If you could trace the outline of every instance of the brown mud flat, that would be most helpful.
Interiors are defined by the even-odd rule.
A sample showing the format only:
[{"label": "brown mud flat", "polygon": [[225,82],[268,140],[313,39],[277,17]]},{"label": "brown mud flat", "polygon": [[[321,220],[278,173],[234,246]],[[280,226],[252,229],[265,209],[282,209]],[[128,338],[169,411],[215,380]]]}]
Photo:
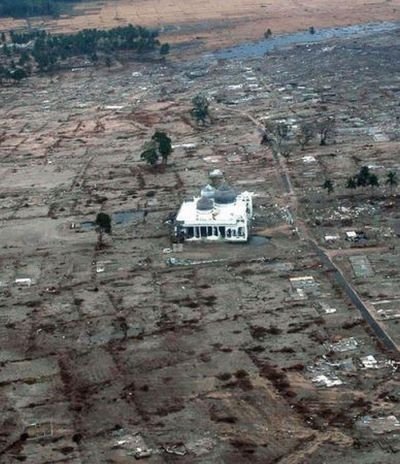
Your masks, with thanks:
[{"label": "brown mud flat", "polygon": [[[271,0],[267,2],[250,0],[217,1],[173,0],[143,0],[139,1],[118,0],[84,3],[75,7],[74,15],[61,17],[57,19],[35,18],[30,21],[31,26],[45,28],[55,33],[75,31],[87,28],[108,28],[130,23],[138,25],[161,28],[163,40],[173,43],[190,42],[198,42],[201,49],[212,49],[232,45],[244,41],[261,39],[268,28],[275,34],[304,30],[312,26],[319,28],[342,26],[377,21],[392,21],[400,18],[400,0],[380,0],[376,1],[354,0],[350,2],[345,0],[334,1],[312,0],[299,1],[293,0]],[[27,27],[25,20],[0,19],[0,31]]]}]

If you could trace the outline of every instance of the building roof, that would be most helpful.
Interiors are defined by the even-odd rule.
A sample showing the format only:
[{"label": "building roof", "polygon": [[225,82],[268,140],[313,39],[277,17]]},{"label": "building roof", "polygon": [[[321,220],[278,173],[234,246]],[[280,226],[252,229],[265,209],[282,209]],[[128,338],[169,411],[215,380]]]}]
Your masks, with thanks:
[{"label": "building roof", "polygon": [[214,208],[206,210],[204,209],[198,209],[198,204],[200,201],[202,206],[206,201],[208,206],[212,200],[205,198],[194,198],[193,200],[183,202],[175,220],[186,225],[202,226],[200,225],[234,225],[242,221],[247,223],[248,217],[248,202],[251,201],[251,194],[244,192],[243,194],[237,195],[232,203],[222,204],[218,204],[214,203]]}]

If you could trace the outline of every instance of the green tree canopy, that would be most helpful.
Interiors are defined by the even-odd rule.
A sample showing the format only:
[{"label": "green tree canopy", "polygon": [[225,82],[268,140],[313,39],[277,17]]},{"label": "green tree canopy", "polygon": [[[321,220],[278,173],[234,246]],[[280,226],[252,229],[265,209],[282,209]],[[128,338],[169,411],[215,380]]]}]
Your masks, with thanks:
[{"label": "green tree canopy", "polygon": [[152,140],[155,141],[158,146],[158,150],[162,158],[164,164],[166,164],[169,156],[172,152],[172,142],[170,137],[164,132],[160,131],[156,131],[152,137]]},{"label": "green tree canopy", "polygon": [[148,163],[149,165],[154,166],[156,165],[159,158],[159,155],[157,143],[155,140],[153,140],[146,142],[143,146],[143,150],[141,153],[140,158]]},{"label": "green tree canopy", "polygon": [[209,104],[208,100],[204,95],[198,94],[192,100],[193,107],[191,111],[192,116],[196,119],[197,122],[202,122],[200,123],[205,124],[206,119],[209,118]]},{"label": "green tree canopy", "polygon": [[377,175],[372,173],[371,175],[370,173],[368,180],[368,184],[371,188],[378,187],[379,187],[379,180]]},{"label": "green tree canopy", "polygon": [[16,81],[19,81],[27,77],[27,73],[26,72],[23,68],[18,67],[10,71],[9,76]]},{"label": "green tree canopy", "polygon": [[[128,50],[140,54],[151,52],[161,45],[157,38],[158,31],[130,24],[126,26],[119,26],[108,30],[86,29],[74,33],[54,35],[43,30],[31,30],[27,32],[10,31],[10,42],[2,42],[2,54],[6,57],[1,64],[9,66],[12,59],[19,59],[18,63],[29,73],[33,69],[37,69],[41,72],[47,72],[59,69],[65,60],[71,66],[71,59],[80,58],[89,59],[95,63],[99,62],[111,65],[110,57],[115,56],[117,52],[124,53]],[[163,54],[168,50],[169,46],[163,48]],[[35,0],[29,0],[32,4]]]},{"label": "green tree canopy", "polygon": [[101,212],[97,214],[95,223],[98,228],[104,233],[111,234],[111,229],[112,231],[111,224],[111,218],[108,214]]},{"label": "green tree canopy", "polygon": [[365,186],[369,185],[369,179],[371,175],[371,173],[368,166],[362,166],[360,169],[359,173],[356,176],[357,186],[361,186],[365,187]]},{"label": "green tree canopy", "polygon": [[355,177],[354,176],[350,176],[347,181],[346,188],[352,189],[356,189],[357,187],[357,182]]},{"label": "green tree canopy", "polygon": [[160,55],[164,56],[168,54],[170,50],[170,45],[167,43],[165,43],[161,45],[160,50]]}]

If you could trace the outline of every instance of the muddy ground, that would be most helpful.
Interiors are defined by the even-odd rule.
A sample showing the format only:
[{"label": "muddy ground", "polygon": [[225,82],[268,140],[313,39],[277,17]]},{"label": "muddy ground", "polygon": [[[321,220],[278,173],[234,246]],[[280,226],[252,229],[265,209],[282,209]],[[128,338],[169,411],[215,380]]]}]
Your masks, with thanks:
[{"label": "muddy ground", "polygon": [[[338,0],[331,2],[324,0],[271,0],[267,2],[250,0],[216,0],[212,1],[158,0],[96,0],[77,4],[58,19],[44,18],[33,18],[29,20],[29,26],[34,27],[45,28],[55,33],[75,31],[85,28],[108,28],[131,23],[137,25],[159,28],[163,34],[163,39],[172,43],[190,43],[198,50],[210,50],[235,44],[245,41],[259,40],[269,28],[274,34],[306,30],[313,25],[316,29],[377,21],[393,21],[400,17],[400,0],[354,0],[350,1]],[[24,20],[13,20],[9,18],[0,19],[0,30],[25,28],[28,23]]]},{"label": "muddy ground", "polygon": [[[399,219],[399,195],[385,187],[352,191],[344,187],[347,176],[367,162],[383,179],[388,170],[398,170],[399,36],[397,32],[367,38],[290,48],[253,60],[219,62],[210,57],[192,62],[126,65],[109,69],[81,69],[52,76],[31,78],[14,87],[1,88],[1,271],[0,463],[132,463],[139,459],[151,463],[365,463],[397,464],[399,458],[400,396],[397,353],[388,351],[363,320],[316,252],[315,244],[325,248],[370,307],[397,310],[399,298],[399,245],[394,226]],[[209,170],[222,168],[228,181],[238,188],[255,192],[254,237],[247,245],[183,243],[183,251],[173,251],[168,220],[185,197],[195,194],[208,180]],[[287,160],[276,158],[260,141],[259,123],[265,118],[290,118],[292,125],[322,114],[336,116],[336,132],[323,148],[315,137],[304,150],[297,146]],[[168,131],[175,147],[166,170],[149,169],[140,160],[141,146],[157,128]],[[201,91],[209,97],[212,123],[200,127],[190,118],[191,98]],[[113,215],[113,232],[104,249],[98,250],[96,233],[90,223],[100,210]],[[397,344],[400,338],[396,317],[389,311],[380,314],[380,322]],[[362,243],[345,241],[345,231],[365,229],[368,239]],[[329,195],[320,188],[325,177],[334,179],[335,191]],[[338,235],[334,242],[326,243],[325,235]],[[287,189],[286,173],[294,189]],[[296,277],[309,277],[300,284]]]}]

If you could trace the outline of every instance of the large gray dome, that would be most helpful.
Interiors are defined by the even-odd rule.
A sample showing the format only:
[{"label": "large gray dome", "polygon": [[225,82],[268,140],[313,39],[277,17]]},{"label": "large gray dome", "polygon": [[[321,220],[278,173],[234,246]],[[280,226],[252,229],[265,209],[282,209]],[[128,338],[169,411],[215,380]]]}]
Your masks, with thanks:
[{"label": "large gray dome", "polygon": [[202,211],[208,211],[213,209],[213,201],[209,198],[205,197],[201,197],[197,202],[196,206],[197,210]]},{"label": "large gray dome", "polygon": [[227,204],[232,203],[235,201],[236,197],[237,196],[235,191],[228,185],[227,184],[223,184],[216,190],[214,198],[216,203],[221,204]]}]

